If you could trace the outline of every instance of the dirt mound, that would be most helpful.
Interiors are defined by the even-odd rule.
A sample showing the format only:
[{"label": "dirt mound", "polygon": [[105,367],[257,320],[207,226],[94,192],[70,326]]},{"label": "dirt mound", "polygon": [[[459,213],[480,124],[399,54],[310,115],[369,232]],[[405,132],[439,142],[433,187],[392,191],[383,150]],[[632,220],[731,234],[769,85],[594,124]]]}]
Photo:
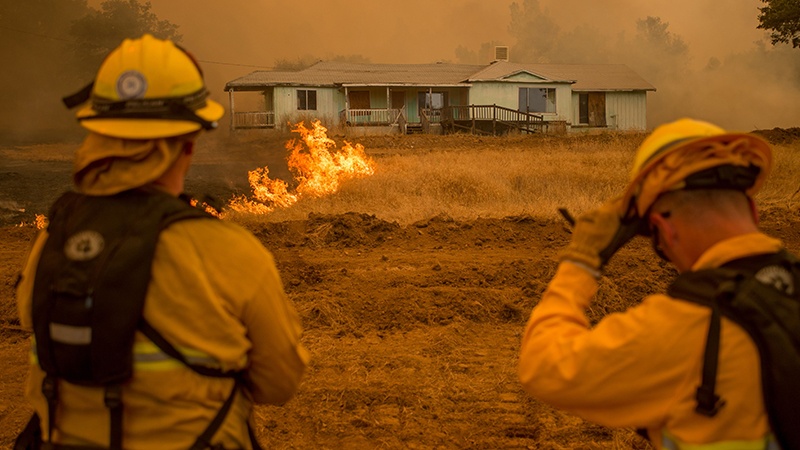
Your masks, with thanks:
[{"label": "dirt mound", "polygon": [[[298,396],[284,407],[257,408],[257,434],[269,447],[318,448],[374,448],[377,442],[389,448],[578,448],[647,448],[630,430],[610,430],[555,411],[522,393],[515,374],[519,339],[526,320],[556,268],[558,251],[569,240],[569,230],[562,220],[547,220],[526,216],[459,221],[442,214],[404,227],[364,213],[316,214],[305,220],[259,224],[253,231],[275,257],[287,293],[299,310],[306,330],[304,339],[314,358]],[[2,340],[0,351],[8,362],[1,376],[10,381],[0,392],[4,406],[0,413],[0,445],[9,445],[14,434],[22,425],[29,409],[22,397],[28,335],[19,330],[13,305],[13,286],[20,263],[36,231],[31,227],[0,227],[3,246],[0,284]],[[627,308],[651,292],[662,291],[675,272],[654,256],[647,239],[637,238],[613,257],[589,314],[593,323],[607,314]],[[764,212],[764,230],[786,240],[791,251],[800,249],[800,214],[776,209]]]},{"label": "dirt mound", "polygon": [[755,130],[753,133],[761,136],[769,142],[773,144],[790,144],[800,139],[800,127],[793,127],[791,128],[775,128],[767,130]]},{"label": "dirt mound", "polygon": [[[313,358],[298,396],[283,407],[258,407],[256,413],[256,433],[267,448],[547,448],[647,448],[632,430],[610,430],[552,409],[523,393],[517,380],[516,369],[520,338],[527,318],[556,269],[559,250],[569,241],[570,230],[563,220],[526,216],[457,220],[443,213],[404,226],[369,214],[352,212],[341,214],[310,214],[302,220],[245,224],[273,254],[289,298],[294,302],[304,322],[304,340]],[[18,327],[13,284],[36,231],[30,223],[33,213],[41,213],[70,183],[68,158],[27,165],[22,156],[4,159],[0,219],[0,350],[3,362],[0,375],[0,448],[8,448],[31,412],[22,395],[28,361],[29,335]],[[653,254],[650,241],[637,237],[611,260],[588,314],[593,323],[612,312],[624,310],[651,293],[662,291],[675,272]],[[189,190],[198,187],[223,199],[245,189],[239,175],[281,155],[279,141],[264,143],[254,134],[232,153],[216,148],[196,171]],[[414,136],[407,138],[371,138],[365,142],[377,152],[395,153],[429,151],[444,140],[447,150],[479,146],[549,145],[551,139]],[[777,207],[761,213],[763,230],[784,240],[791,251],[800,252],[800,211]],[[627,138],[625,149],[642,136],[614,136],[610,134],[562,139],[611,142]],[[774,135],[796,138],[799,129],[773,131]],[[259,151],[266,145],[276,148],[264,157]]]}]

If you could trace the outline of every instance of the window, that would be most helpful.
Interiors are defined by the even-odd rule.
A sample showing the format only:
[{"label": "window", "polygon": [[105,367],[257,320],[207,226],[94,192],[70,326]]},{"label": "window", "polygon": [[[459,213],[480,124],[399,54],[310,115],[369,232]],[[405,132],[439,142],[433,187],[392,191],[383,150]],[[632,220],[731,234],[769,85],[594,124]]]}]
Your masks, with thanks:
[{"label": "window", "polygon": [[446,92],[426,92],[418,92],[418,98],[419,114],[427,116],[429,120],[436,122],[440,121],[442,110],[448,103],[448,97]]},{"label": "window", "polygon": [[371,107],[369,91],[349,91],[348,95],[350,104],[349,108],[356,111],[351,114],[355,116],[369,116]]},{"label": "window", "polygon": [[317,96],[316,90],[297,90],[297,110],[317,110]]},{"label": "window", "polygon": [[431,93],[427,93],[425,97],[425,108],[434,109],[439,109],[443,108],[444,104],[444,93],[438,92]]},{"label": "window", "polygon": [[443,92],[418,92],[418,103],[420,109],[432,109],[437,110],[441,109],[445,106],[446,100],[446,94]]},{"label": "window", "polygon": [[522,112],[549,113],[556,113],[556,92],[554,88],[519,88],[519,110]]},{"label": "window", "polygon": [[350,109],[371,109],[370,96],[369,91],[349,91],[348,96],[349,94]]},{"label": "window", "polygon": [[589,102],[588,98],[589,98],[588,94],[584,93],[579,93],[579,124],[589,124]]}]

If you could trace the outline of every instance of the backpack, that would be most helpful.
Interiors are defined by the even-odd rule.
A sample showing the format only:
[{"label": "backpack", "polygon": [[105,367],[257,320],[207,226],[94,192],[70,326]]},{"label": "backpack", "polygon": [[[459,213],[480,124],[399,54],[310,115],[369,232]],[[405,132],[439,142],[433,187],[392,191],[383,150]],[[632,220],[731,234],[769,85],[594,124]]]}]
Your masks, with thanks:
[{"label": "backpack", "polygon": [[784,450],[800,449],[800,391],[800,291],[800,260],[782,249],[778,253],[753,256],[732,261],[719,268],[687,272],[678,276],[666,292],[672,297],[706,306],[712,310],[705,350],[701,385],[696,394],[698,413],[712,417],[724,406],[724,393],[716,394],[715,387],[720,339],[720,316],[727,317],[745,330],[759,350],[763,397],[773,435]]},{"label": "backpack", "polygon": [[[191,363],[142,317],[154,256],[160,232],[177,221],[215,218],[203,210],[190,206],[186,198],[177,198],[155,190],[135,189],[110,196],[89,196],[71,192],[64,193],[54,204],[49,213],[48,238],[44,245],[36,272],[32,300],[32,314],[38,362],[45,374],[42,390],[48,404],[48,436],[52,437],[53,426],[57,419],[58,389],[60,380],[79,385],[104,388],[104,401],[110,416],[109,444],[111,449],[122,449],[122,385],[132,377],[134,363],[133,348],[136,330],[140,331],[166,354],[203,376],[234,378],[233,390],[215,417],[190,449],[196,450],[212,448],[210,441],[229,411],[237,392],[244,385],[240,372],[224,372],[217,368]],[[17,441],[15,449],[36,448],[41,444],[41,432],[38,428],[39,418],[35,415]],[[58,444],[46,443],[47,447],[58,448]],[[251,442],[258,448],[251,431]]]}]

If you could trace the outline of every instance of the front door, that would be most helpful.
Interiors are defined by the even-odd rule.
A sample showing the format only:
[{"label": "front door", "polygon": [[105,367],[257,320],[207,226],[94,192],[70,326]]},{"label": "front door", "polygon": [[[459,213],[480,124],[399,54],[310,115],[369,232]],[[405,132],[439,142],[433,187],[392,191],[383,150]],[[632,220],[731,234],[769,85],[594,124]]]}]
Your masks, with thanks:
[{"label": "front door", "polygon": [[590,127],[606,127],[606,122],[605,92],[590,92],[588,95],[588,123]]}]

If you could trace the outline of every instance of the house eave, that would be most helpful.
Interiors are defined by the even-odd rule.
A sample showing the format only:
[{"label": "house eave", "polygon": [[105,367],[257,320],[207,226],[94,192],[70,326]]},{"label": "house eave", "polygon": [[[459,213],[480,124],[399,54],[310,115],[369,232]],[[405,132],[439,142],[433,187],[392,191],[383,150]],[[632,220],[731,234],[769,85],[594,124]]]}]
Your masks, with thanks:
[{"label": "house eave", "polygon": [[632,92],[653,91],[657,90],[654,88],[583,88],[577,89],[573,88],[571,92],[576,93],[602,92]]},{"label": "house eave", "polygon": [[467,88],[473,85],[466,83],[447,84],[425,83],[341,83],[340,86],[348,88],[355,87],[422,87],[429,88],[427,87],[440,88]]},{"label": "house eave", "polygon": [[232,91],[259,91],[271,87],[302,87],[325,88],[334,88],[338,86],[335,84],[323,83],[319,84],[307,83],[264,83],[262,84],[232,85],[226,85],[224,89],[225,92]]},{"label": "house eave", "polygon": [[476,83],[480,82],[485,83],[498,83],[521,84],[573,84],[577,82],[576,80],[512,80],[502,78],[504,79],[470,79],[466,82],[472,83]]}]

